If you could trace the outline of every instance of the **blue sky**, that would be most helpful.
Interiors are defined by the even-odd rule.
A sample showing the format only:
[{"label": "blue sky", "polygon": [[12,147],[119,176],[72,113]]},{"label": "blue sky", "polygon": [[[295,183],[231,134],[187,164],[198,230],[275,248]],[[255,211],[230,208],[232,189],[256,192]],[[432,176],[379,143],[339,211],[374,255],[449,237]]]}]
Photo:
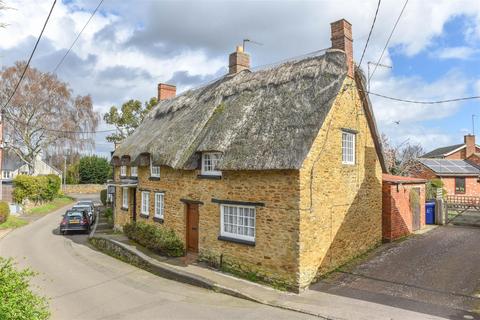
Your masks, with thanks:
[{"label": "blue sky", "polygon": [[[69,83],[76,94],[91,94],[97,111],[102,114],[112,105],[119,105],[130,98],[146,100],[155,95],[158,82],[172,82],[182,91],[223,75],[226,71],[228,55],[245,38],[255,39],[264,45],[248,47],[253,66],[268,64],[330,46],[330,22],[346,17],[353,25],[355,59],[359,61],[377,4],[377,0],[261,1],[174,1],[148,0],[124,1],[104,0],[100,10],[88,26],[58,72],[58,76]],[[463,96],[480,95],[479,59],[480,55],[480,1],[474,0],[410,0],[381,63],[392,65],[392,69],[379,68],[372,81],[372,92],[400,98],[420,100],[437,100]],[[372,97],[376,119],[381,130],[396,144],[406,140],[421,143],[426,150],[442,145],[460,143],[464,134],[471,131],[471,114],[480,114],[480,100],[438,105],[413,105]],[[0,21],[7,23],[8,27],[0,30],[0,59],[2,66],[9,66],[15,61],[27,58],[50,7],[50,1],[6,0],[6,4],[15,9],[0,13]],[[57,4],[32,64],[43,71],[51,71],[98,4],[98,0],[65,0]],[[377,61],[403,4],[400,0],[382,0],[377,21],[362,67],[366,69],[366,61]],[[112,147],[99,133],[94,153],[108,155]],[[109,129],[103,122],[98,129]],[[476,124],[480,131],[480,118]]]}]

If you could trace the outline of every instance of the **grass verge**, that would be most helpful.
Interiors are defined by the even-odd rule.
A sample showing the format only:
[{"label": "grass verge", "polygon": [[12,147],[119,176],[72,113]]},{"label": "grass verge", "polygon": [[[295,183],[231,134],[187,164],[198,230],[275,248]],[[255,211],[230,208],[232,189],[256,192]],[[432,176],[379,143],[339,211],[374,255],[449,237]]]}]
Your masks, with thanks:
[{"label": "grass verge", "polygon": [[66,196],[60,196],[52,201],[33,208],[29,210],[28,214],[33,215],[41,215],[49,213],[58,209],[64,206],[74,202],[74,199],[70,197]]},{"label": "grass verge", "polygon": [[10,215],[4,223],[0,224],[0,229],[10,229],[18,228],[27,224],[29,223],[26,220]]}]

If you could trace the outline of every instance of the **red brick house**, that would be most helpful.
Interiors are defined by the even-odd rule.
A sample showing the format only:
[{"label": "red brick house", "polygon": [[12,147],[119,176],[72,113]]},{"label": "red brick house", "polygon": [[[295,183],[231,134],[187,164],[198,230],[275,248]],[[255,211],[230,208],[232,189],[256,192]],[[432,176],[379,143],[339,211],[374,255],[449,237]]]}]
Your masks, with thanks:
[{"label": "red brick house", "polygon": [[426,180],[417,178],[398,176],[387,174],[382,174],[382,237],[384,241],[391,241],[400,238],[420,229],[425,226],[425,186]]},{"label": "red brick house", "polygon": [[455,145],[438,148],[424,155],[418,160],[421,165],[412,176],[430,180],[431,179],[438,178],[442,180],[448,195],[459,195],[480,196],[480,147],[476,144],[474,135],[466,135],[464,138],[464,143]]}]

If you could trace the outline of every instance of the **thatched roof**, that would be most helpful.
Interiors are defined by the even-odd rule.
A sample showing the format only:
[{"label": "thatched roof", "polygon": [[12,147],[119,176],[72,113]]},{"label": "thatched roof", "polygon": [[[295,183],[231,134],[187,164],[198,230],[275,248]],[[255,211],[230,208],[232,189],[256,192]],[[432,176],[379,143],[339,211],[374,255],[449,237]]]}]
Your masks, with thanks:
[{"label": "thatched roof", "polygon": [[219,151],[224,154],[219,166],[219,170],[257,170],[280,169],[299,169],[308,153],[341,87],[348,71],[344,53],[339,50],[328,50],[322,56],[311,57],[298,61],[290,61],[269,69],[255,72],[243,71],[234,75],[228,75],[213,83],[197,89],[188,91],[173,99],[162,101],[151,111],[139,128],[120,145],[113,154],[114,159],[128,157],[134,163],[138,163],[142,154],[150,154],[155,164],[168,166],[178,169],[192,169],[196,167],[200,151]]}]

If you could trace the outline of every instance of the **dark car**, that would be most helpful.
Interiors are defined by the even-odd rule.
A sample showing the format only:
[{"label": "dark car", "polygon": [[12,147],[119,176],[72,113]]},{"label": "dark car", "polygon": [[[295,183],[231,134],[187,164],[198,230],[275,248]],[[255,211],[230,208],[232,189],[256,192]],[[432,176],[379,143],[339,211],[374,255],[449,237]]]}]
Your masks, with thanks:
[{"label": "dark car", "polygon": [[65,235],[69,231],[84,231],[88,233],[90,232],[90,227],[91,223],[90,218],[86,210],[67,210],[63,217],[63,218],[60,224],[60,232]]}]

